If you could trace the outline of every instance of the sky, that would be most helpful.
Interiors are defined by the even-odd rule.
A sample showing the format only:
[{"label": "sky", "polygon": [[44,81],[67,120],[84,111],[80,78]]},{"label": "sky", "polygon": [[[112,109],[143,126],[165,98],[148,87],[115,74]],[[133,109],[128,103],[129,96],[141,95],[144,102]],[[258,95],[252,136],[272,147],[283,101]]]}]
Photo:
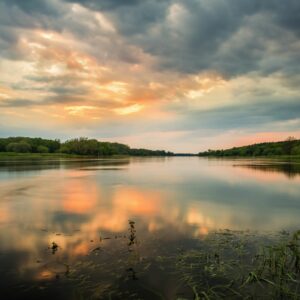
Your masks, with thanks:
[{"label": "sky", "polygon": [[300,0],[76,0],[0,0],[0,137],[24,136],[67,139],[82,136],[98,139],[102,141],[118,141],[134,147],[143,147],[151,149],[163,149],[178,152],[194,152],[238,146],[258,142],[283,140],[290,136],[300,137]]}]

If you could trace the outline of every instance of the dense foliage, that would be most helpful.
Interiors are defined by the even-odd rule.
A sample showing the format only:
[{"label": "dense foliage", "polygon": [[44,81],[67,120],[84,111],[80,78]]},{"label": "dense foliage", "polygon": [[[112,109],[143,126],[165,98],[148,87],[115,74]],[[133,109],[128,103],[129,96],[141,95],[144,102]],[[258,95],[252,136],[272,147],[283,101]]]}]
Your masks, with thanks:
[{"label": "dense foliage", "polygon": [[72,139],[62,142],[57,139],[54,140],[38,138],[20,137],[10,137],[8,138],[0,138],[0,152],[30,153],[60,153],[82,155],[99,156],[122,155],[147,156],[171,156],[173,153],[160,150],[132,149],[128,146],[120,143],[102,142],[95,140],[97,139],[80,138]]},{"label": "dense foliage", "polygon": [[7,138],[0,138],[0,152],[6,152],[29,153],[53,153],[58,152],[61,146],[61,144],[59,140],[54,140],[38,138],[20,137],[9,137]]},{"label": "dense foliage", "polygon": [[209,150],[204,152],[200,152],[198,156],[221,156],[219,157],[228,156],[265,156],[288,155],[300,155],[300,141],[290,136],[287,140],[279,142],[272,142],[255,144],[241,147],[235,147],[230,149],[222,150]]}]

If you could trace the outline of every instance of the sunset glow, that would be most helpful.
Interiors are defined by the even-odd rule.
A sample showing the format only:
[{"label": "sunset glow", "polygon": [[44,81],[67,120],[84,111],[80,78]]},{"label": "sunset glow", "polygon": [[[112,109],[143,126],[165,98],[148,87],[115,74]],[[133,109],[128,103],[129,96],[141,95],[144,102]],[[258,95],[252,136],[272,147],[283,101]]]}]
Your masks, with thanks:
[{"label": "sunset glow", "polygon": [[95,139],[125,142],[133,147],[159,148],[177,152],[195,152],[213,148],[223,148],[257,142],[281,140],[291,135],[300,138],[299,63],[300,44],[298,19],[299,5],[294,1],[288,1],[284,10],[279,2],[263,1],[258,3],[227,1],[223,2],[202,0],[180,1],[171,0],[155,1],[104,1],[85,0],[13,1],[3,0],[0,5],[0,136],[38,136],[65,139],[78,136],[87,136]]}]

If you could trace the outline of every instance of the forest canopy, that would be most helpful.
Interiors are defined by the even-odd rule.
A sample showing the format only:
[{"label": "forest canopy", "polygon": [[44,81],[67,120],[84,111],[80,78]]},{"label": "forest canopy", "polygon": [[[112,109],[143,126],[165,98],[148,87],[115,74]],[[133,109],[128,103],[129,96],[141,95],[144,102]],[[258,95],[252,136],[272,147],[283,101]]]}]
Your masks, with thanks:
[{"label": "forest canopy", "polygon": [[256,144],[240,147],[235,147],[230,149],[222,150],[209,150],[204,152],[200,152],[198,156],[215,156],[219,157],[228,156],[241,156],[245,157],[254,156],[267,156],[290,155],[300,155],[300,140],[298,140],[293,137],[288,137],[285,141],[275,142],[269,142]]},{"label": "forest canopy", "polygon": [[111,142],[102,142],[95,139],[89,139],[84,137],[71,139],[64,142],[62,142],[58,139],[51,140],[50,139],[23,137],[10,137],[6,138],[0,138],[0,152],[29,153],[56,153],[71,154],[93,156],[129,155],[140,156],[170,156],[174,153],[161,150],[135,149],[124,144]]}]

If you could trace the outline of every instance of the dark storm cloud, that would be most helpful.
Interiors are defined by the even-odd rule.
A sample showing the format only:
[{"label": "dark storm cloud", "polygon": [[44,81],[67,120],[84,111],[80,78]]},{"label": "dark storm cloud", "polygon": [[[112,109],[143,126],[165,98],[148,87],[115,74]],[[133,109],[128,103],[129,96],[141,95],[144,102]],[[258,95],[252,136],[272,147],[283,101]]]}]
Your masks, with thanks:
[{"label": "dark storm cloud", "polygon": [[55,29],[59,30],[62,29],[58,26],[67,10],[63,7],[66,5],[59,5],[57,1],[51,0],[47,1],[29,0],[0,0],[0,57],[18,60],[23,58],[25,55],[23,51],[17,45],[20,35],[20,31],[32,29]]},{"label": "dark storm cloud", "polygon": [[68,3],[60,0],[42,0],[38,1],[30,0],[16,0],[12,1],[6,0],[0,3],[0,57],[16,60],[26,59],[26,50],[19,46],[20,38],[28,33],[30,35],[30,29],[46,30],[55,31],[62,34],[67,32],[73,36],[75,40],[85,45],[84,48],[85,53],[92,56],[97,59],[100,63],[105,64],[107,60],[112,61],[119,61],[131,64],[139,63],[140,59],[140,51],[135,47],[131,47],[119,36],[114,35],[114,33],[101,26],[91,10],[84,11],[80,10],[75,13],[72,9],[72,2]]},{"label": "dark storm cloud", "polygon": [[[181,112],[181,117],[175,126],[172,126],[172,129],[180,130],[187,129],[185,130],[206,129],[212,129],[224,131],[228,130],[247,129],[253,129],[257,131],[269,129],[270,130],[279,130],[282,125],[276,125],[276,123],[299,119],[300,113],[300,102],[297,100],[289,100],[291,101],[272,102],[274,103],[264,102],[259,102],[261,103],[254,102],[246,104],[237,104],[225,107],[217,108],[209,110],[205,110],[191,111],[187,110]],[[289,130],[297,130],[298,128],[291,127]],[[166,128],[170,129],[168,124]]]},{"label": "dark storm cloud", "polygon": [[16,99],[6,99],[1,101],[0,103],[0,107],[15,108],[19,108],[43,106],[47,106],[53,104],[59,104],[78,103],[83,104],[85,100],[82,96],[78,95],[68,94],[66,94],[64,90],[61,95],[55,95],[46,97],[40,100],[20,99],[14,98]]},{"label": "dark storm cloud", "polygon": [[[119,45],[117,39],[109,41],[103,37],[103,32],[99,32],[96,26],[92,27],[73,18],[70,4],[75,3],[82,5],[92,11],[99,11],[105,14],[113,22],[122,38],[129,44],[134,45],[157,58],[156,68],[163,70],[173,70],[184,73],[196,73],[208,70],[215,70],[230,77],[255,71],[264,75],[279,72],[289,74],[299,74],[300,2],[297,0],[229,0],[225,1],[215,0],[83,0],[3,0],[0,4],[0,14],[2,26],[0,30],[0,43],[2,56],[15,56],[23,54],[14,49],[10,49],[16,42],[17,34],[13,29],[17,27],[22,28],[41,28],[61,31],[68,30],[90,45],[92,40],[99,46],[88,51],[98,57],[96,48],[100,47],[100,59],[106,53],[110,53],[110,58],[123,60],[133,64],[139,62],[128,51]],[[110,47],[114,42],[116,47]]]},{"label": "dark storm cloud", "polygon": [[[65,1],[79,3],[83,5],[87,6],[92,9],[103,10],[112,10],[118,8],[129,6],[131,7],[139,4],[143,2],[145,2],[145,0],[104,0],[97,1],[91,0],[81,0],[77,1],[71,0],[67,0]],[[154,0],[154,2],[158,2],[156,1]]]},{"label": "dark storm cloud", "polygon": [[[207,24],[203,27],[190,27],[190,31],[205,31],[208,35],[210,32],[214,33],[225,30],[230,31],[235,29],[241,19],[259,13],[270,14],[274,22],[279,24],[289,29],[300,33],[300,5],[298,0],[289,0],[285,1],[277,0],[229,0],[225,1],[215,0],[121,0],[81,0],[77,1],[71,0],[67,2],[79,3],[93,9],[97,9],[106,12],[115,13],[119,20],[120,30],[122,30],[122,25],[128,25],[121,23],[126,20],[137,25],[133,32],[141,32],[145,29],[144,22],[150,26],[153,20],[159,23],[166,17],[166,10],[173,4],[178,4],[182,5],[190,12],[193,19],[195,16],[199,23],[194,23],[196,20],[191,20],[195,25],[200,24],[202,25]],[[183,27],[189,24],[182,24]]]},{"label": "dark storm cloud", "polygon": [[[277,72],[298,73],[299,67],[294,64],[300,59],[298,39],[300,32],[300,2],[295,0],[282,1],[278,0],[229,0],[225,1],[211,0],[136,1],[107,1],[83,0],[73,1],[92,9],[99,10],[108,14],[114,22],[120,33],[128,38],[131,42],[159,59],[159,69],[173,69],[180,72],[189,73],[195,73],[213,69],[230,76],[256,71],[266,74]],[[173,25],[169,18],[173,10],[174,14]]]},{"label": "dark storm cloud", "polygon": [[105,0],[101,1],[87,0],[63,0],[66,2],[73,3],[77,3],[86,7],[92,10],[97,10],[105,13],[109,15],[117,26],[120,33],[126,36],[129,36],[133,34],[139,34],[146,33],[150,27],[161,23],[161,21],[165,19],[167,11],[172,0],[126,0],[122,1],[118,0]]},{"label": "dark storm cloud", "polygon": [[18,35],[12,30],[11,29],[2,27],[1,29],[0,27],[0,58],[5,57],[12,59],[16,59],[22,56],[20,52],[19,49],[15,48],[14,45],[16,45],[18,40]]},{"label": "dark storm cloud", "polygon": [[0,31],[8,30],[8,27],[13,28],[27,29],[28,28],[48,28],[60,23],[63,17],[68,11],[68,7],[65,5],[55,0],[11,0],[2,0],[0,3],[0,22],[1,26],[7,26]]},{"label": "dark storm cloud", "polygon": [[27,13],[28,14],[33,14],[38,13],[46,15],[57,16],[60,14],[60,10],[58,6],[57,5],[58,1],[52,0],[1,0],[2,3],[13,9],[17,8]]}]

